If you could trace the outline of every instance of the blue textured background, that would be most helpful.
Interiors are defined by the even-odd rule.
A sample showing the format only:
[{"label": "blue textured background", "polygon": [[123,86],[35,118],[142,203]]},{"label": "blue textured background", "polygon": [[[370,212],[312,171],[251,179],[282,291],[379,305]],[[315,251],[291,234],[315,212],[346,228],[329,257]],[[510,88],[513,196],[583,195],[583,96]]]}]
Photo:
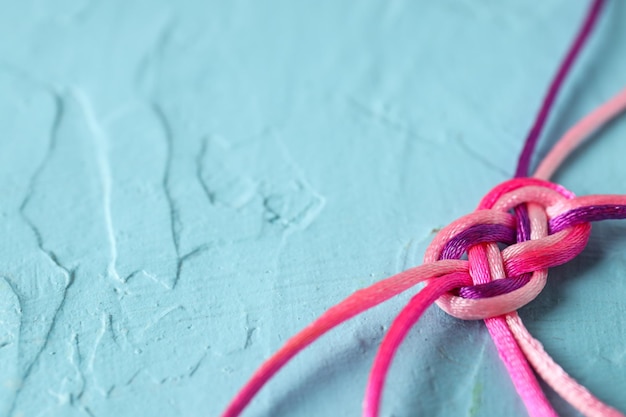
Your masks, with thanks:
[{"label": "blue textured background", "polygon": [[[264,358],[324,310],[358,288],[418,263],[434,231],[473,209],[484,192],[512,174],[518,152],[549,81],[584,13],[587,2],[468,1],[214,1],[0,1],[0,416],[216,416]],[[552,270],[547,289],[521,313],[528,327],[560,364],[601,398],[626,412],[626,303],[626,225],[615,222],[597,225],[587,250],[571,264]],[[456,321],[433,307],[411,333],[394,363],[384,397],[384,416],[523,416],[523,408],[481,322]],[[369,367],[385,329],[411,294],[404,294],[333,331],[300,356],[272,381],[246,412],[246,416],[358,416]],[[565,89],[540,148],[541,154],[572,123],[626,85],[626,3],[612,0]],[[570,161],[555,179],[578,193],[625,193],[626,118],[602,132],[602,137]],[[551,394],[563,415],[576,415]]]}]

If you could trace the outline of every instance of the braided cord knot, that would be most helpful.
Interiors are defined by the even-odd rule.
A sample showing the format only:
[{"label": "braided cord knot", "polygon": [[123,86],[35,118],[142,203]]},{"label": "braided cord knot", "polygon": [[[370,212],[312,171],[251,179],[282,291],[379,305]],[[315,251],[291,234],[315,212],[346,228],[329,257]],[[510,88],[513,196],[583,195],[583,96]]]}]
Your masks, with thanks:
[{"label": "braided cord knot", "polygon": [[[577,256],[586,246],[592,228],[588,222],[569,224],[562,221],[555,225],[550,224],[570,206],[566,203],[575,199],[575,195],[560,185],[535,178],[517,178],[502,183],[494,188],[483,198],[476,211],[460,218],[441,230],[427,249],[423,262],[428,263],[460,258],[467,253],[466,270],[468,284],[442,295],[436,303],[450,315],[464,320],[482,319],[498,316],[517,310],[534,299],[545,286],[548,268],[565,263]],[[528,210],[515,210],[525,204]],[[498,244],[509,245],[501,251]]]}]

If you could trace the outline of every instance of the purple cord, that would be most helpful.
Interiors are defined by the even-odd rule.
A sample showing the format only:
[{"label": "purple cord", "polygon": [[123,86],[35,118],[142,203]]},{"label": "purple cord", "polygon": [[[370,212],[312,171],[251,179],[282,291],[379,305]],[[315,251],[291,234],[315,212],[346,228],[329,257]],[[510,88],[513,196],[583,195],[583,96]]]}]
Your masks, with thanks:
[{"label": "purple cord", "polygon": [[525,205],[522,205],[515,207],[515,213],[517,221],[517,242],[522,242],[530,240],[530,220],[528,215],[528,211]]},{"label": "purple cord", "polygon": [[527,273],[517,277],[495,280],[487,283],[470,286],[462,287],[458,289],[458,295],[464,298],[471,299],[487,298],[508,293],[524,286],[530,281],[531,274]]},{"label": "purple cord", "polygon": [[584,44],[588,38],[597,20],[597,18],[604,4],[604,0],[595,0],[591,6],[585,22],[560,67],[548,90],[536,119],[528,135],[518,161],[515,177],[524,177],[528,176],[531,159],[538,140],[557,95],[576,58],[579,54]]},{"label": "purple cord", "polygon": [[[573,64],[591,33],[605,2],[604,0],[595,0],[590,7],[587,17],[575,40],[561,64],[542,103],[541,107],[533,125],[527,136],[520,156],[515,174],[516,178],[528,176],[532,156],[551,109],[566,77],[571,70]],[[517,227],[515,231],[500,225],[485,225],[475,226],[460,234],[447,243],[442,253],[441,259],[459,259],[471,245],[487,242],[509,243],[514,232],[519,243],[530,239],[530,224],[526,205],[519,205],[515,210],[517,221]],[[549,233],[552,234],[577,224],[608,219],[621,219],[626,218],[626,206],[591,206],[571,210],[552,219],[549,224]],[[485,284],[463,287],[458,290],[459,295],[466,298],[483,298],[504,294],[519,288],[526,284],[530,278],[529,273],[521,276],[492,281]]]},{"label": "purple cord", "polygon": [[618,205],[599,205],[597,206],[580,207],[561,214],[552,219],[549,223],[549,233],[551,234],[559,232],[569,227],[584,223],[612,219],[626,219],[626,206]]},{"label": "purple cord", "polygon": [[[502,225],[492,224],[494,225],[479,225],[473,226],[460,233],[448,242],[444,248],[440,259],[460,259],[470,246],[487,242],[499,242],[507,244],[514,243],[515,230]],[[603,220],[620,219],[626,219],[626,205],[599,205],[577,208],[561,214],[550,220],[549,225],[549,235],[579,224]],[[460,296],[473,299],[491,297],[504,294],[520,288],[527,283],[530,278],[529,273],[518,277],[513,277],[492,281],[484,284],[462,287],[457,291]],[[526,232],[520,233],[519,228],[524,227],[523,223],[528,224],[528,219],[521,219],[518,225],[517,236]]]},{"label": "purple cord", "polygon": [[448,242],[446,244],[439,259],[460,259],[463,254],[468,250],[470,246],[482,243],[493,242],[498,242],[507,244],[511,244],[515,243],[515,231],[512,229],[503,225],[495,224],[480,224],[471,227],[461,232]]}]

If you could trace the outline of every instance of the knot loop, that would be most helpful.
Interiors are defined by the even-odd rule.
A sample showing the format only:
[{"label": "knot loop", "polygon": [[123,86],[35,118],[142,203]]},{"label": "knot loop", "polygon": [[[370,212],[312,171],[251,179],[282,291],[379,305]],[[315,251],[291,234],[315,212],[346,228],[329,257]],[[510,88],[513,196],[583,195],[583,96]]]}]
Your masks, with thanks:
[{"label": "knot loop", "polygon": [[[517,178],[502,183],[494,188],[483,198],[476,211],[460,218],[441,230],[427,249],[423,262],[432,263],[448,259],[459,259],[467,253],[467,278],[473,285],[461,287],[440,297],[436,303],[450,315],[464,320],[483,319],[502,315],[516,310],[532,301],[544,288],[549,267],[562,264],[576,257],[586,246],[592,226],[586,221],[578,221],[574,218],[561,216],[571,208],[575,195],[560,185],[535,178]],[[498,244],[507,245],[502,251]]]}]

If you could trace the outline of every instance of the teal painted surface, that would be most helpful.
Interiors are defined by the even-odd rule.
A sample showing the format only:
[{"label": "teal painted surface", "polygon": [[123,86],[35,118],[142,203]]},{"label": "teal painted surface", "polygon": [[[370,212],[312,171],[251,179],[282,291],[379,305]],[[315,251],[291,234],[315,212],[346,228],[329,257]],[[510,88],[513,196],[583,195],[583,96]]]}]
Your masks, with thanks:
[{"label": "teal painted surface", "polygon": [[[511,175],[517,155],[545,89],[586,7],[586,2],[460,1],[266,2],[260,1],[2,1],[0,22],[0,416],[216,416],[264,358],[331,305],[357,289],[419,262],[436,229],[473,209],[487,189]],[[626,225],[615,222],[595,226],[589,246],[577,260],[552,272],[545,292],[520,312],[530,330],[563,367],[603,399],[626,412],[626,302]],[[433,307],[411,333],[394,363],[384,397],[384,416],[524,416],[524,411],[481,323],[455,321]],[[411,294],[405,294],[340,327],[302,354],[269,384],[246,412],[246,416],[358,416],[368,371],[384,330]],[[612,1],[560,100],[540,152],[566,128],[626,84],[626,4]],[[625,193],[626,119],[621,119],[570,161],[555,179],[578,193]],[[555,398],[562,415],[577,415]]]}]

